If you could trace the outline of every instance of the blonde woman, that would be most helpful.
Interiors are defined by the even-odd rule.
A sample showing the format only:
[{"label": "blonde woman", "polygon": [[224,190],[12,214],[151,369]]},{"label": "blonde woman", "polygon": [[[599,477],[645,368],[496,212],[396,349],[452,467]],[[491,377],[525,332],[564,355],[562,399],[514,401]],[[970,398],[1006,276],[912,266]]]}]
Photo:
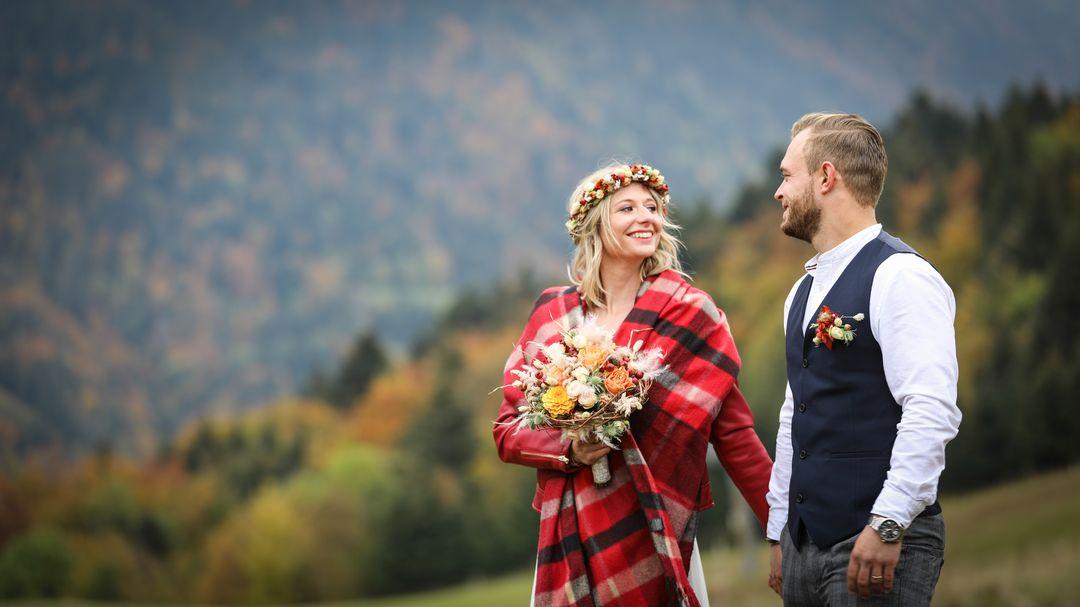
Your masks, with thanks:
[{"label": "blonde woman", "polygon": [[[576,248],[569,270],[572,286],[548,288],[539,296],[518,345],[507,361],[503,403],[493,433],[502,460],[537,468],[538,483],[533,505],[541,517],[533,604],[541,606],[574,605],[708,605],[695,536],[698,512],[713,506],[706,469],[706,454],[709,443],[764,527],[768,509],[765,500],[772,462],[753,430],[753,418],[736,382],[740,361],[724,315],[706,293],[689,285],[676,255],[680,244],[668,216],[670,199],[663,175],[648,165],[611,165],[583,178],[569,199],[567,228]],[[653,383],[646,407],[630,416],[631,427],[617,450],[577,441],[562,442],[558,431],[515,431],[514,419],[524,395],[513,386],[512,368],[531,363],[542,346],[560,339],[560,327],[578,326],[588,314],[613,333],[616,343],[628,343],[631,336],[663,351],[668,370]],[[612,480],[602,488],[595,485],[588,467],[607,454]]]}]

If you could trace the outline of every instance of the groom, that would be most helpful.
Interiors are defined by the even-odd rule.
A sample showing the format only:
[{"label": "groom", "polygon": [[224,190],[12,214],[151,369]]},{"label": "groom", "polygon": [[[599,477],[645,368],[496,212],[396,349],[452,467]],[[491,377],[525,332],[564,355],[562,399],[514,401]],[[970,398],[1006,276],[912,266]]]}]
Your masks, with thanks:
[{"label": "groom", "polygon": [[811,244],[818,253],[805,264],[806,275],[797,281],[785,301],[787,391],[782,407],[768,501],[770,508],[767,536],[773,545],[769,585],[790,605],[900,605],[929,605],[943,560],[944,524],[936,497],[938,480],[945,464],[945,445],[956,435],[962,414],[956,406],[957,367],[953,326],[955,303],[952,291],[932,265],[905,243],[883,231],[874,214],[888,168],[883,139],[873,126],[857,115],[816,113],[804,116],[792,126],[792,138],[780,167],[782,182],[773,196],[783,205],[782,231]]}]

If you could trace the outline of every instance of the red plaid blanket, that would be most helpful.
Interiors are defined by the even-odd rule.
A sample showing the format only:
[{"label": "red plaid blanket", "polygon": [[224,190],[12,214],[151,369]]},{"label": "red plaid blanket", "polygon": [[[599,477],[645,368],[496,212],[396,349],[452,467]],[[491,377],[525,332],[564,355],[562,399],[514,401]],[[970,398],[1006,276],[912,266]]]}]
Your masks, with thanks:
[{"label": "red plaid blanket", "polygon": [[[523,395],[512,387],[505,388],[503,405],[494,432],[502,459],[540,468],[537,504],[541,514],[535,601],[538,606],[583,606],[698,605],[686,575],[696,531],[697,511],[712,505],[707,479],[705,455],[711,440],[727,469],[763,524],[767,516],[765,497],[772,461],[753,432],[753,419],[735,384],[740,362],[724,316],[705,293],[689,285],[678,273],[668,271],[647,279],[630,314],[614,336],[618,344],[644,339],[646,348],[661,347],[670,370],[654,381],[645,408],[631,416],[631,431],[624,436],[620,450],[609,455],[613,480],[603,488],[594,486],[589,469],[575,469],[567,464],[568,444],[558,442],[558,432],[522,430],[515,434],[511,423]],[[538,300],[517,348],[507,361],[505,385],[513,382],[510,370],[534,358],[541,345],[558,340],[561,328],[577,325],[583,318],[582,304],[574,288],[559,287],[545,291]]]}]

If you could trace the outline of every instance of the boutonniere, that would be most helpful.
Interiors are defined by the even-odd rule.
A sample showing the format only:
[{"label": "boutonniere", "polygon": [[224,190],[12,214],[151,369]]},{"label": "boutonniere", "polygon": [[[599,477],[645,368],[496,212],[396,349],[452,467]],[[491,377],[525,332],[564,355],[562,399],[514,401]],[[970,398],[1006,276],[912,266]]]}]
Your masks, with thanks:
[{"label": "boutonniere", "polygon": [[816,334],[813,340],[815,346],[825,345],[831,351],[834,341],[842,341],[846,346],[855,339],[855,331],[850,324],[844,322],[843,318],[849,318],[857,322],[861,321],[866,317],[862,312],[851,316],[846,316],[835,313],[828,306],[823,305],[817,320],[809,326],[816,329]]}]

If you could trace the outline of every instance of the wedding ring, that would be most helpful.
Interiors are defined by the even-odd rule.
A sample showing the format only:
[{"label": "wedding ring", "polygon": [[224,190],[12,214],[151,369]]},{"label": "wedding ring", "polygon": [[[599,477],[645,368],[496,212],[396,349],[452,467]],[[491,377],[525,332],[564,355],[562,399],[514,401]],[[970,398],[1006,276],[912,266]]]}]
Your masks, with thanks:
[{"label": "wedding ring", "polygon": [[870,579],[873,580],[883,580],[884,578],[884,576],[870,576]]}]

